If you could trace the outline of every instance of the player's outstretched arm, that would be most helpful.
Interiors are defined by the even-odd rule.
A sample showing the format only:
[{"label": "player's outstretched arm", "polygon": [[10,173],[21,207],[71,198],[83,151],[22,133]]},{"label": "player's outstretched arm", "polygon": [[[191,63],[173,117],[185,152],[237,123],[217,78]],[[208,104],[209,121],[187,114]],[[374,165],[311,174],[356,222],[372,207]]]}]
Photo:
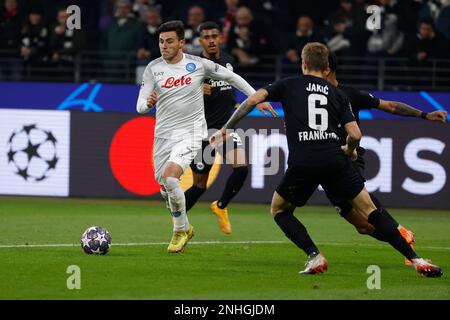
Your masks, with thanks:
[{"label": "player's outstretched arm", "polygon": [[233,114],[231,118],[226,123],[223,128],[212,135],[209,140],[210,144],[214,147],[220,145],[223,140],[224,135],[226,134],[226,130],[232,129],[236,126],[238,122],[252,111],[255,107],[257,105],[265,101],[268,95],[268,91],[264,89],[260,89],[245,100],[240,106]]},{"label": "player's outstretched arm", "polygon": [[387,101],[380,99],[379,109],[390,113],[402,116],[409,117],[417,117],[432,121],[439,121],[445,123],[446,121],[447,113],[441,110],[437,110],[429,113],[419,110],[405,103],[397,101]]},{"label": "player's outstretched arm", "polygon": [[[222,66],[211,61],[206,59],[202,59],[205,69],[206,74],[213,79],[218,80],[226,81],[239,90],[249,96],[255,93],[255,89],[244,79],[239,75]],[[278,115],[271,105],[268,102],[263,104],[259,104],[256,106],[260,112],[264,115],[270,113],[273,117],[277,117]]]},{"label": "player's outstretched arm", "polygon": [[263,89],[259,89],[259,90],[246,99],[228,121],[224,126],[224,129],[233,129],[240,120],[253,110],[255,106],[265,101],[268,95],[267,90]]}]

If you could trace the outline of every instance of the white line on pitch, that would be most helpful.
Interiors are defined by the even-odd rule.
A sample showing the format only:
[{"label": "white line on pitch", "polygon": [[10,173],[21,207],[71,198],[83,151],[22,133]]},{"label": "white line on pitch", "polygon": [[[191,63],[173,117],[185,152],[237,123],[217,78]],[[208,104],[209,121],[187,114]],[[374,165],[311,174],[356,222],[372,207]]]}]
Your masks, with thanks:
[{"label": "white line on pitch", "polygon": [[[257,244],[286,244],[291,243],[286,241],[271,241],[258,240],[254,241],[197,241],[189,242],[189,245],[217,245],[240,244],[246,245]],[[73,247],[80,246],[80,244],[15,244],[17,245],[12,244],[8,245],[0,245],[0,249],[5,248],[34,248],[57,247]],[[364,247],[376,247],[380,248],[384,245],[370,244],[365,244],[343,243],[335,242],[331,243],[327,242],[316,242],[320,245],[335,246],[345,246]],[[147,246],[164,245],[168,245],[168,242],[147,242],[145,243],[113,243],[113,246]],[[421,246],[420,249],[439,250],[450,250],[450,247]]]}]

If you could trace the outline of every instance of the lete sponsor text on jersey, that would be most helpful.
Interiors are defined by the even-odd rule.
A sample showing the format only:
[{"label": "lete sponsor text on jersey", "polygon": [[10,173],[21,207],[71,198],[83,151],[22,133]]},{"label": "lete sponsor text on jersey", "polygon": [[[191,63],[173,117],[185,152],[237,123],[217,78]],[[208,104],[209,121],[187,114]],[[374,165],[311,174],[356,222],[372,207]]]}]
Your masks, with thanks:
[{"label": "lete sponsor text on jersey", "polygon": [[164,88],[168,88],[168,89],[173,87],[186,86],[190,85],[192,81],[192,79],[193,78],[189,77],[182,76],[181,78],[177,79],[174,78],[176,77],[171,77],[167,78],[163,85],[160,87]]}]

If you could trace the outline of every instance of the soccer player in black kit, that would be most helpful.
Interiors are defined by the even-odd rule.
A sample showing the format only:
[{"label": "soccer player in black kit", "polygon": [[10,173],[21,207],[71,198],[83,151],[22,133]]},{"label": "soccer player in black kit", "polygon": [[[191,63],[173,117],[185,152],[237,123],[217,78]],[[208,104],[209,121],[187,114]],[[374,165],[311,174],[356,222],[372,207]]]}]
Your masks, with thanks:
[{"label": "soccer player in black kit", "polygon": [[[248,166],[246,161],[245,152],[242,141],[237,133],[231,132],[227,138],[226,143],[219,149],[225,151],[221,154],[226,157],[226,163],[231,163],[232,173],[228,178],[222,195],[218,200],[211,203],[210,207],[212,212],[216,215],[220,229],[227,234],[231,234],[231,224],[229,219],[227,207],[229,203],[241,189],[248,174]],[[221,128],[229,119],[237,104],[233,87],[228,83],[211,79],[205,79],[204,92],[205,116],[208,130],[213,132]],[[190,165],[193,172],[193,185],[185,191],[186,211],[191,209],[207,189],[207,182],[215,155],[215,149],[210,146],[207,140],[203,142],[202,149]],[[213,61],[229,69],[233,70],[234,57],[221,50],[220,28],[216,22],[207,21],[199,25],[198,30],[200,36],[199,40],[203,50],[200,56]],[[265,115],[268,111],[273,117],[278,116],[269,103],[256,106]],[[157,98],[154,94],[150,104],[155,105]],[[232,148],[225,145],[231,144]]]},{"label": "soccer player in black kit", "polygon": [[[277,81],[271,85],[259,90],[244,102],[220,131],[216,132],[209,140],[212,145],[220,144],[228,129],[232,128],[259,103],[266,101],[281,101],[285,115],[286,131],[289,151],[288,168],[281,182],[274,193],[271,206],[271,212],[277,224],[291,241],[308,255],[306,267],[300,274],[316,274],[328,269],[327,261],[312,240],[305,227],[293,214],[295,208],[304,206],[314,191],[321,185],[329,197],[337,197],[347,199],[355,210],[368,220],[389,242],[397,250],[413,263],[417,272],[425,276],[436,277],[443,275],[441,268],[418,256],[402,236],[397,227],[382,208],[377,208],[371,199],[364,185],[364,180],[350,161],[357,159],[356,149],[362,136],[351,109],[348,99],[342,92],[325,80],[326,75],[329,71],[328,62],[328,48],[324,45],[316,42],[307,44],[302,51],[302,64],[303,76],[289,78]],[[339,135],[341,126],[345,128],[347,135],[345,146],[341,145]]]},{"label": "soccer player in black kit", "polygon": [[[329,72],[326,78],[330,83],[342,91],[350,101],[356,122],[359,124],[359,111],[367,109],[377,109],[400,116],[420,118],[431,121],[437,121],[445,123],[447,114],[445,111],[439,110],[427,113],[399,101],[388,101],[375,97],[369,93],[349,86],[342,85],[337,81],[336,74],[338,61],[336,55],[330,51],[329,56]],[[355,226],[359,233],[363,234],[367,234],[379,240],[388,242],[366,219],[355,210],[354,210],[346,199],[329,197],[329,201],[337,208],[339,214],[349,222]],[[384,209],[386,213],[394,222],[402,235],[408,242],[412,246],[414,242],[414,233],[401,225]],[[357,147],[358,159],[352,163],[364,178],[365,161],[364,159],[365,149],[361,147]],[[371,198],[377,208],[381,208],[381,203],[374,195],[370,193]],[[342,144],[345,144],[345,130],[341,130]],[[405,259],[405,264],[410,266],[411,262],[407,259]]]}]

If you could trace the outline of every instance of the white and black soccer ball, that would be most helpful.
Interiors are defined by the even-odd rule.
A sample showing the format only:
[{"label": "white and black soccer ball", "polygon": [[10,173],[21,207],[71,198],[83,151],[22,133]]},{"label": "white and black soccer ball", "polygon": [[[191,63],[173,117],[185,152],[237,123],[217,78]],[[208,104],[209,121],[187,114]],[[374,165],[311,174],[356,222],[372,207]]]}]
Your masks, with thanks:
[{"label": "white and black soccer ball", "polygon": [[13,167],[14,173],[21,177],[27,181],[39,182],[47,179],[56,168],[59,160],[57,153],[57,140],[51,131],[40,128],[34,123],[29,125],[25,125],[21,128],[14,131],[10,136],[7,142],[7,160],[9,165]]},{"label": "white and black soccer ball", "polygon": [[112,241],[111,235],[106,229],[99,226],[92,226],[85,230],[81,237],[81,247],[85,253],[90,254],[105,255],[109,251]]}]

